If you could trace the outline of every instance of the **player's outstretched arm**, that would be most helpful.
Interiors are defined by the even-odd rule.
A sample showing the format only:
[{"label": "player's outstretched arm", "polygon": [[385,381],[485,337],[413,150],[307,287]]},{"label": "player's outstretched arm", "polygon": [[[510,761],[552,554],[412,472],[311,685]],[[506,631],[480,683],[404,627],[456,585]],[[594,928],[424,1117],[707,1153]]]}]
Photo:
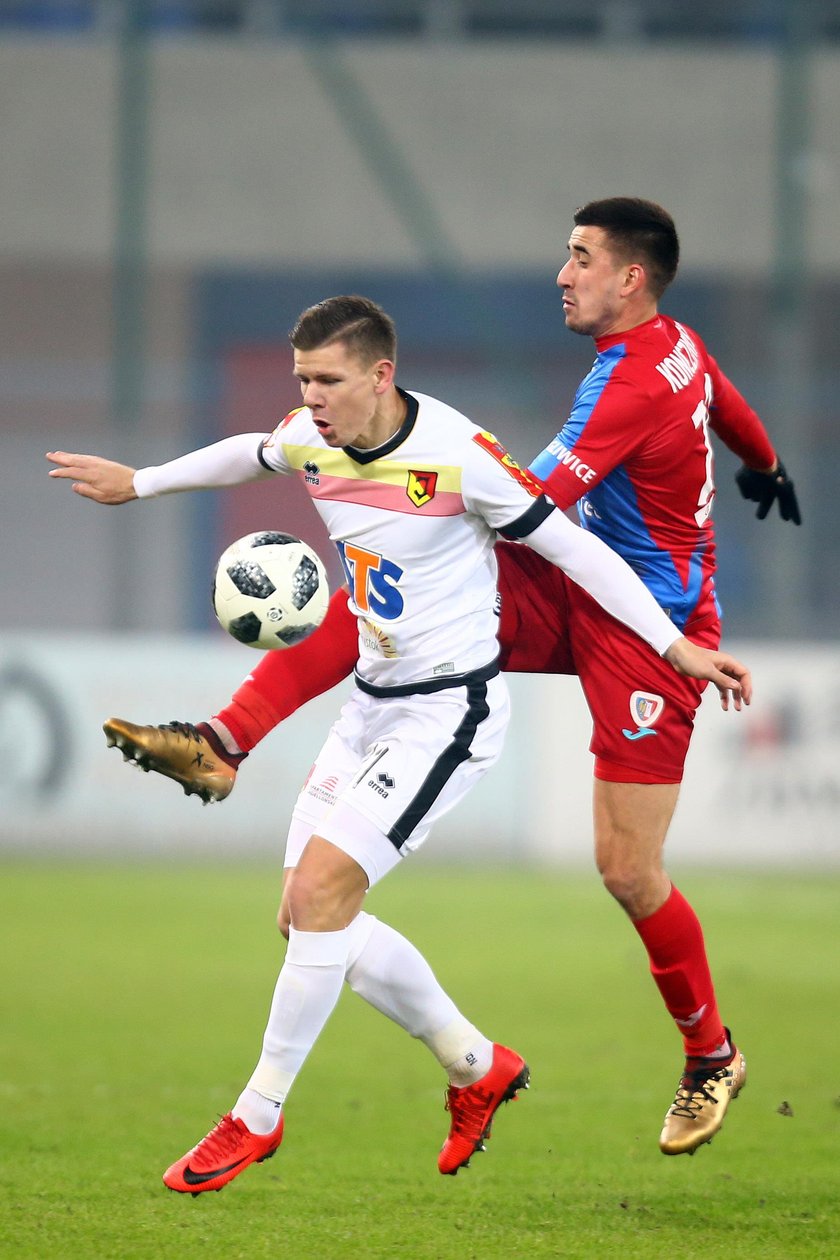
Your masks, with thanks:
[{"label": "player's outstretched arm", "polygon": [[136,498],[146,499],[177,492],[228,487],[277,476],[276,472],[264,466],[258,453],[266,435],[258,433],[239,433],[188,453],[161,465],[136,469],[96,456],[54,452],[48,453],[46,457],[57,466],[50,470],[50,477],[72,479],[74,492],[104,504],[120,504]]},{"label": "player's outstretched arm", "polygon": [[54,451],[47,453],[46,458],[57,466],[48,471],[51,478],[72,480],[72,491],[101,504],[118,505],[137,498],[133,480],[135,469],[99,456]]},{"label": "player's outstretched arm", "polygon": [[752,681],[749,669],[727,652],[706,649],[682,636],[669,646],[662,655],[678,673],[700,679],[707,679],[716,686],[720,694],[722,709],[728,710],[731,696],[736,710],[740,710],[743,704],[749,705],[752,697]]}]

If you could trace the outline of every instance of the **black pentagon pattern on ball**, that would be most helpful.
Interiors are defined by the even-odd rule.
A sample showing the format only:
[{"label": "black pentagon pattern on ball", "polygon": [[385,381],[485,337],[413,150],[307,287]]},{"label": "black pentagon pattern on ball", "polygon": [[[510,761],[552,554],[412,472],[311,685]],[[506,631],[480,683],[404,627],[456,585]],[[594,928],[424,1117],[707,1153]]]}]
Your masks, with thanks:
[{"label": "black pentagon pattern on ball", "polygon": [[296,569],[292,579],[292,593],[291,602],[299,612],[318,590],[319,578],[317,567],[308,556],[303,556]]},{"label": "black pentagon pattern on ball", "polygon": [[283,532],[275,531],[262,531],[253,535],[251,546],[256,547],[267,545],[284,545],[298,542],[299,540],[293,536]]},{"label": "black pentagon pattern on ball", "polygon": [[238,641],[248,645],[255,643],[259,638],[261,630],[260,619],[253,613],[249,612],[231,621],[227,631]]},{"label": "black pentagon pattern on ball", "polygon": [[289,627],[284,630],[277,630],[275,633],[277,638],[288,647],[294,646],[302,641],[306,638],[317,628],[317,624],[308,624]]},{"label": "black pentagon pattern on ball", "polygon": [[264,599],[275,593],[276,588],[257,560],[244,559],[236,562],[227,568],[227,573],[235,587],[245,596],[253,598]]}]

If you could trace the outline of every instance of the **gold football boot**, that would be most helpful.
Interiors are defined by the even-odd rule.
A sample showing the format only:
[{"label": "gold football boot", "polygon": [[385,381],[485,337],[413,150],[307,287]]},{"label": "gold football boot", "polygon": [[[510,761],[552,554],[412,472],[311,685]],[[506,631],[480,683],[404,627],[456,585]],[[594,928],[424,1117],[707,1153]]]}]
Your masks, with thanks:
[{"label": "gold football boot", "polygon": [[147,772],[151,770],[170,778],[182,785],[186,795],[197,794],[205,804],[225,799],[233,789],[239,762],[245,754],[234,755],[226,752],[210,727],[202,726],[201,730],[189,723],[174,721],[164,725],[136,725],[119,718],[111,718],[102,725],[109,745],[121,749],[124,758]]},{"label": "gold football boot", "polygon": [[680,1080],[674,1100],[666,1115],[659,1141],[661,1151],[667,1155],[692,1154],[700,1145],[710,1142],[721,1126],[730,1102],[738,1096],[746,1081],[746,1064],[743,1054],[733,1046],[733,1058],[727,1063],[709,1058],[687,1058],[685,1070]]}]

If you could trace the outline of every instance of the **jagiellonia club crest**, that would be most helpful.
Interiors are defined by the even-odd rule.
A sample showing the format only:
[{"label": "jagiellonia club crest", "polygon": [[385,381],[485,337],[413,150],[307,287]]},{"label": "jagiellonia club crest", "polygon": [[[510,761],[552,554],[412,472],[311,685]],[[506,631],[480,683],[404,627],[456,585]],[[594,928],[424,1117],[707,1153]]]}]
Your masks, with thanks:
[{"label": "jagiellonia club crest", "polygon": [[437,472],[428,471],[409,470],[406,488],[407,496],[416,507],[421,507],[431,501],[435,494],[438,476]]}]

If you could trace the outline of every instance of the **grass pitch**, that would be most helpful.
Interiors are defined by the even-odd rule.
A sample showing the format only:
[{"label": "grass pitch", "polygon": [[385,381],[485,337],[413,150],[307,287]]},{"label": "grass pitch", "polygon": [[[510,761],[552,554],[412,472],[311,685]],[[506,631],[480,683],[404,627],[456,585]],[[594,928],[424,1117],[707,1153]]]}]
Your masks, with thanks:
[{"label": "grass pitch", "polygon": [[162,1169],[197,1141],[233,1101],[254,1064],[282,951],[273,923],[278,872],[268,868],[6,864],[0,872],[0,956],[3,960],[0,1066],[0,1256],[23,1260],[191,1260],[195,1258],[498,1260],[538,1257],[638,1260],[786,1260],[840,1256],[840,1068],[836,1032],[840,985],[836,937],[840,877],[684,876],[677,881],[702,915],[723,1009],[747,1055],[750,1079],[714,1143],[693,1157],[663,1158],[657,1136],[680,1071],[679,1043],[647,973],[641,944],[593,875],[437,869],[422,862],[403,868],[370,895],[368,908],[414,938],[462,1008],[488,1035],[519,1047],[532,1067],[532,1089],[498,1113],[489,1149],[455,1178],[439,1177],[435,1157],[447,1129],[442,1074],[426,1050],[346,991],[287,1103],[286,1139],[274,1159],[249,1170],[218,1195],[179,1196],[161,1186]]}]

